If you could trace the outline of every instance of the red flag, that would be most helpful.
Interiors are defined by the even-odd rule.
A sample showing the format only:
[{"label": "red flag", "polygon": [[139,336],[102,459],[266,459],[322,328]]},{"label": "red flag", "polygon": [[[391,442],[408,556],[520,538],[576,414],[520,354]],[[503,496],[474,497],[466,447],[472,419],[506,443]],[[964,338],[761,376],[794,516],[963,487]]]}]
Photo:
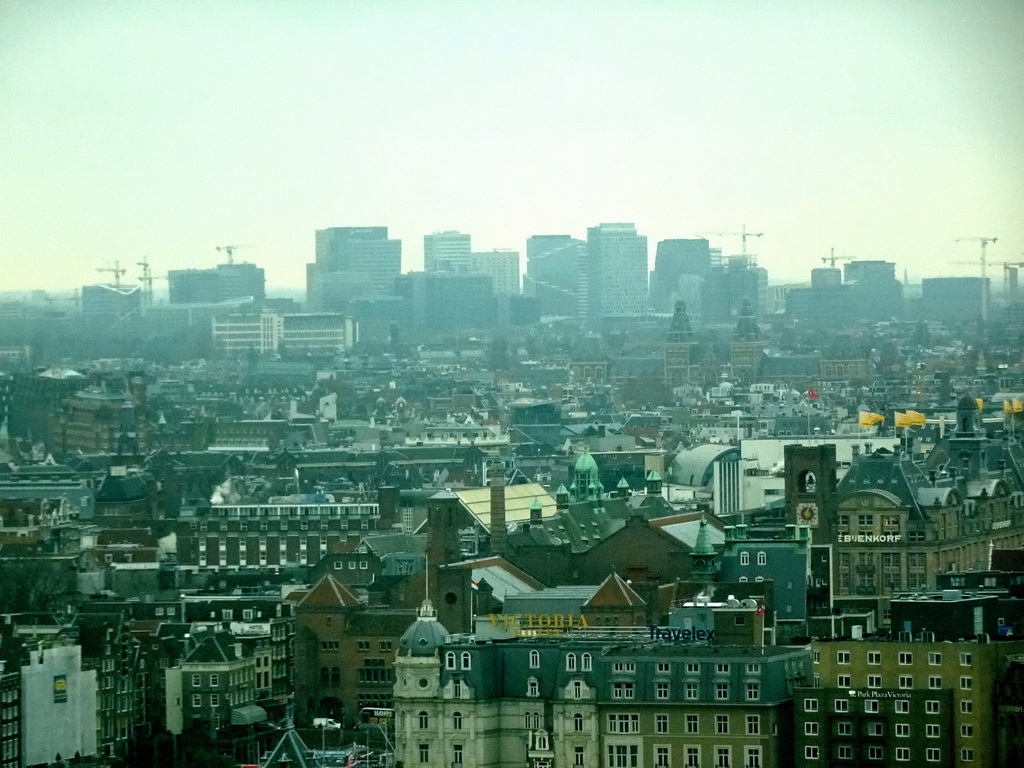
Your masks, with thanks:
[{"label": "red flag", "polygon": [[764,615],[765,611],[765,603],[759,603],[757,610],[755,613],[755,617],[760,617]]},{"label": "red flag", "polygon": [[806,393],[809,400],[814,400],[818,399],[818,393],[812,388],[808,388]]}]

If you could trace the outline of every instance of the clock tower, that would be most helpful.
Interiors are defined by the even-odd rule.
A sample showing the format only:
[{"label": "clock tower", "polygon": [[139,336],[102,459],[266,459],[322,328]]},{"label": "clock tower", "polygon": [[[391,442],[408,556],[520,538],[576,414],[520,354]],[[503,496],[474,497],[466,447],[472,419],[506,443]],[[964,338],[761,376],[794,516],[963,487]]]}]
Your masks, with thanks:
[{"label": "clock tower", "polygon": [[810,527],[813,544],[834,544],[836,518],[836,446],[830,444],[811,446],[791,444],[784,448],[785,484],[785,496],[787,503],[787,522]]}]

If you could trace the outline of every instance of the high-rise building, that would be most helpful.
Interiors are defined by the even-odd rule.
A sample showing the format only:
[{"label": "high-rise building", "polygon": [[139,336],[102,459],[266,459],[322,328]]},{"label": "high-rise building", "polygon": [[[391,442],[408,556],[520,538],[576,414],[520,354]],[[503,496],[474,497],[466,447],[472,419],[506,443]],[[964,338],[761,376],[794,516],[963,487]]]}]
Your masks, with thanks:
[{"label": "high-rise building", "polygon": [[340,311],[354,298],[369,295],[387,295],[391,293],[394,279],[401,274],[401,240],[389,239],[387,227],[337,227],[316,231],[316,262],[307,265],[307,301],[313,309]]},{"label": "high-rise building", "polygon": [[659,312],[672,312],[676,300],[683,297],[680,291],[680,280],[683,275],[707,275],[711,269],[711,255],[709,243],[706,239],[671,239],[660,241],[657,246],[654,269],[651,275],[650,296],[652,310]]},{"label": "high-rise building", "polygon": [[591,320],[642,316],[646,309],[648,288],[648,267],[647,238],[638,234],[635,225],[631,223],[604,223],[588,229],[586,268],[586,317]]},{"label": "high-rise building", "polygon": [[395,294],[405,299],[412,327],[421,331],[452,331],[485,329],[493,326],[495,321],[495,302],[491,279],[483,274],[468,272],[413,272],[401,276],[395,280]]},{"label": "high-rise building", "polygon": [[742,256],[727,258],[724,267],[713,268],[703,279],[702,288],[701,314],[705,323],[729,323],[738,316],[745,302],[749,303],[755,318],[763,317],[767,306],[768,286],[768,277],[767,270],[757,266],[751,258]]},{"label": "high-rise building", "polygon": [[508,250],[494,250],[496,251],[470,253],[467,271],[486,275],[491,278],[494,295],[518,295],[520,291],[520,265],[519,252]]},{"label": "high-rise building", "polygon": [[989,295],[989,279],[978,277],[940,277],[922,279],[922,291],[919,314],[922,319],[961,322],[972,322],[981,317]]},{"label": "high-rise building", "polygon": [[131,316],[138,316],[141,310],[142,291],[140,286],[120,286],[105,284],[83,286],[81,294],[83,316],[86,322],[102,326],[111,326],[125,323]]},{"label": "high-rise building", "polygon": [[172,270],[168,272],[169,304],[195,304],[216,303],[236,299],[250,297],[259,302],[265,299],[265,274],[263,269],[249,263],[220,264],[215,269],[196,269]]},{"label": "high-rise building", "polygon": [[444,231],[424,235],[424,271],[431,272],[448,272],[467,271],[471,256],[471,235],[454,231]]},{"label": "high-rise building", "polygon": [[536,297],[539,303],[539,311],[542,316],[564,316],[577,314],[577,305],[585,275],[586,243],[567,235],[534,235],[527,240],[527,264],[522,287],[523,295]]}]

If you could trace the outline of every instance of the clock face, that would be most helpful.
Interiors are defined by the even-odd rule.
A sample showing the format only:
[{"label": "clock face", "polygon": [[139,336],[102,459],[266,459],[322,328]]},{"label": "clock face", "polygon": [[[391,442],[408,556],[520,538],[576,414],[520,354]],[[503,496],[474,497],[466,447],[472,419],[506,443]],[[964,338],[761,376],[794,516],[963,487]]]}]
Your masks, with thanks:
[{"label": "clock face", "polygon": [[818,525],[818,506],[813,503],[805,502],[797,505],[796,512],[796,517],[799,524],[807,525],[815,527]]}]

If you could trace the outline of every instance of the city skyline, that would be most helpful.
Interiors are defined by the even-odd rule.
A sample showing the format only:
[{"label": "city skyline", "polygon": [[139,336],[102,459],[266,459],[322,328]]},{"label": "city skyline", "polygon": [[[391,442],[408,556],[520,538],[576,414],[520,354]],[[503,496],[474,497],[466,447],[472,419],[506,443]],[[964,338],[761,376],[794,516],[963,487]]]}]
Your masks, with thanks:
[{"label": "city skyline", "polygon": [[[565,233],[581,239],[600,222],[632,222],[647,239],[650,269],[658,241],[711,232],[765,232],[749,246],[776,281],[804,280],[832,249],[856,258],[894,261],[901,276],[977,275],[978,244],[954,238],[999,237],[987,250],[991,262],[1024,260],[1024,156],[1019,147],[1024,100],[1013,76],[1024,68],[1017,40],[1024,27],[1024,7],[992,0],[970,6],[860,3],[829,7],[804,2],[766,8],[714,3],[595,4],[582,16],[568,5],[258,3],[221,2],[195,7],[122,3],[70,7],[54,3],[4,3],[0,12],[8,43],[0,53],[0,99],[11,108],[0,111],[0,198],[0,259],[5,265],[4,290],[71,289],[107,279],[95,270],[117,260],[129,266],[147,256],[157,274],[184,267],[209,268],[224,261],[216,245],[252,243],[238,258],[263,266],[271,287],[301,288],[318,228],[384,225],[403,245],[402,271],[422,269],[423,235],[453,229],[472,235],[474,250],[524,249],[532,235]],[[741,252],[739,237],[710,237],[727,254]]]}]

